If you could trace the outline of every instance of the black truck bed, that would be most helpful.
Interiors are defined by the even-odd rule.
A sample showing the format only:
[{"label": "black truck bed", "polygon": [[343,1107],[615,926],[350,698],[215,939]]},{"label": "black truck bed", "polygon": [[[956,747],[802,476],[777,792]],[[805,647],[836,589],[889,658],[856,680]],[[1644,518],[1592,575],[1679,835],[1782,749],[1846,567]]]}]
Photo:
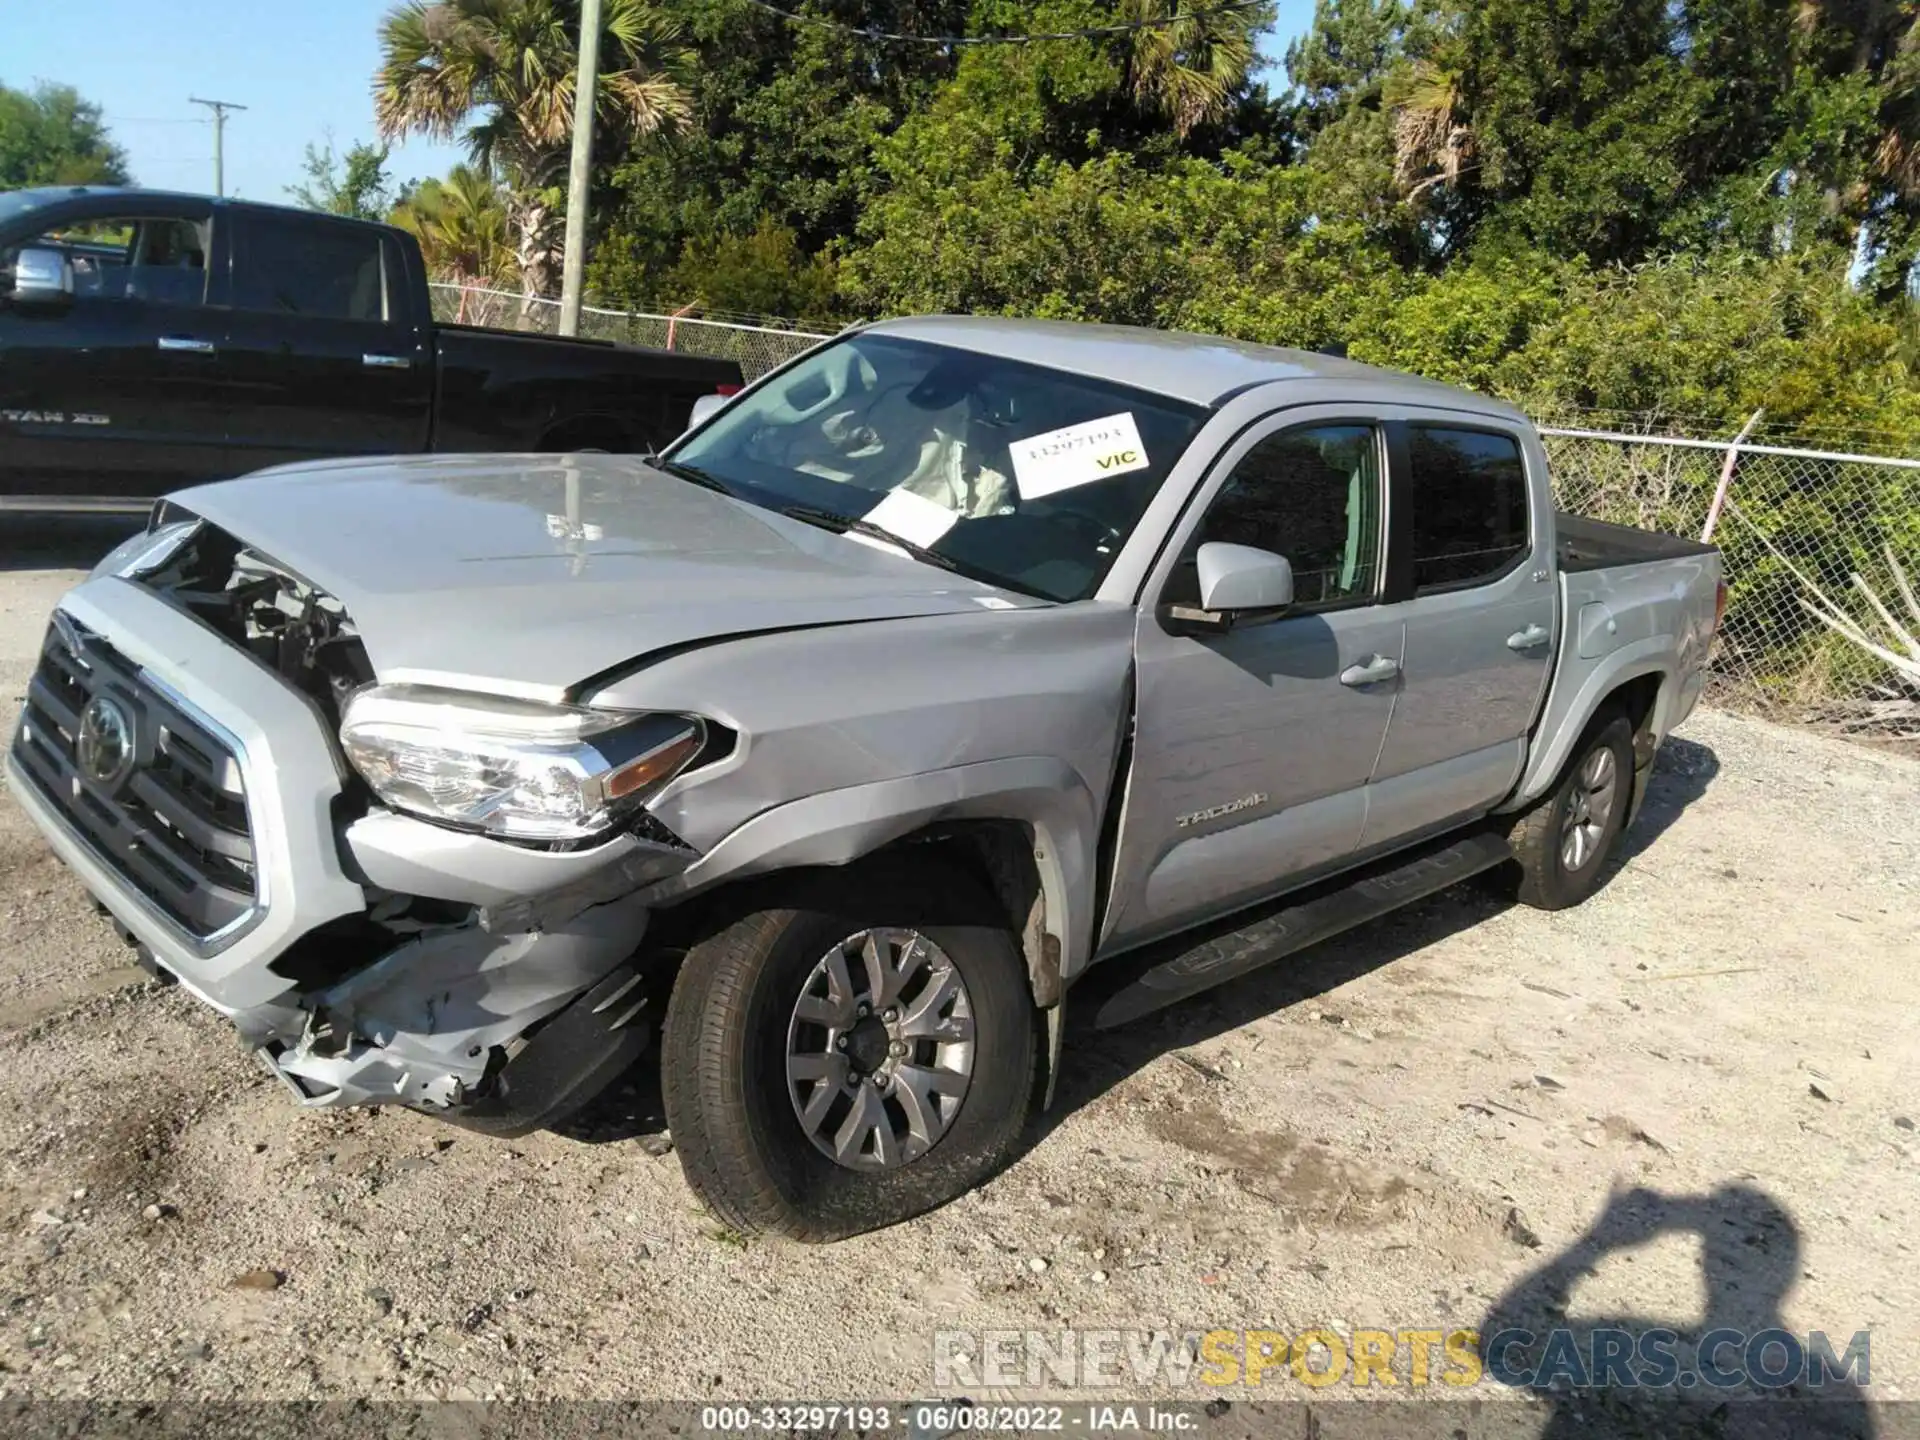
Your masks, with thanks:
[{"label": "black truck bed", "polygon": [[1556,511],[1558,561],[1561,571],[1581,572],[1710,553],[1716,548],[1712,545],[1652,531],[1595,520]]}]

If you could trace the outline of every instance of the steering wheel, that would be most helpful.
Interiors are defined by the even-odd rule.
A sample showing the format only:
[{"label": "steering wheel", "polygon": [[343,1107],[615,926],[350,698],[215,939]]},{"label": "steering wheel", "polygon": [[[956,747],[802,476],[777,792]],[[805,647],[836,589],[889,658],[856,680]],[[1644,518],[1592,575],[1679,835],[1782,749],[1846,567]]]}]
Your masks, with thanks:
[{"label": "steering wheel", "polygon": [[1094,534],[1101,542],[1111,541],[1116,548],[1124,542],[1124,535],[1119,529],[1107,521],[1086,512],[1068,508],[1055,506],[1047,511],[1047,518],[1066,522],[1073,528]]}]

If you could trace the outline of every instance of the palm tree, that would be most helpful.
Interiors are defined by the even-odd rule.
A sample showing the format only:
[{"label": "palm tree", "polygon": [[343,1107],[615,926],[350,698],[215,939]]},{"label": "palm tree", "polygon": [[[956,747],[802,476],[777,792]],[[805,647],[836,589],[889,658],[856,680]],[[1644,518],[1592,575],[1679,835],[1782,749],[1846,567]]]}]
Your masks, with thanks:
[{"label": "palm tree", "polygon": [[[579,13],[578,0],[410,0],[389,12],[380,28],[382,60],[374,85],[377,123],[389,140],[411,132],[466,140],[476,165],[508,180],[510,218],[518,240],[517,268],[528,294],[551,294],[557,269],[558,223],[574,109]],[[601,58],[595,101],[596,124],[605,129],[643,138],[671,130],[689,119],[692,105],[677,76],[692,62],[677,25],[654,9],[649,0],[605,0]]]},{"label": "palm tree", "polygon": [[1895,0],[1799,0],[1796,12],[1797,27],[1812,40],[1829,34],[1844,41],[1844,56],[1831,61],[1846,73],[1869,76],[1880,92],[1880,134],[1874,155],[1878,177],[1907,198],[1920,196],[1920,7]]},{"label": "palm tree", "polygon": [[517,270],[507,193],[490,173],[473,165],[456,164],[445,178],[424,181],[394,207],[390,221],[416,235],[430,273],[435,279],[466,286],[502,287],[516,282]]},{"label": "palm tree", "polygon": [[1913,18],[1881,75],[1882,95],[1881,118],[1883,129],[1875,160],[1883,176],[1906,198],[1920,197],[1920,19]]},{"label": "palm tree", "polygon": [[1223,11],[1201,0],[1196,12],[1184,9],[1183,0],[1125,0],[1121,12],[1125,21],[1169,20],[1132,32],[1130,87],[1139,102],[1166,115],[1182,139],[1195,129],[1226,118],[1257,57],[1255,38],[1273,19],[1266,6]]},{"label": "palm tree", "polygon": [[1436,185],[1456,186],[1463,171],[1469,168],[1477,141],[1466,114],[1459,74],[1423,59],[1394,71],[1385,84],[1383,98],[1392,118],[1396,182],[1411,201]]}]

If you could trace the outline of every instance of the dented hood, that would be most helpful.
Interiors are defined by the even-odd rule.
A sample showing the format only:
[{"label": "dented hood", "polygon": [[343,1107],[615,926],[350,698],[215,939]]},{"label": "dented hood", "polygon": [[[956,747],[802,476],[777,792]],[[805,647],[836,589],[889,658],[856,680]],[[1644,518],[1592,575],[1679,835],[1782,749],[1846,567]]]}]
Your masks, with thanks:
[{"label": "dented hood", "polygon": [[439,456],[304,464],[187,490],[172,498],[337,598],[354,620],[378,677],[556,699],[586,679],[660,651],[739,634],[940,614],[1033,602],[869,544],[799,522],[672,477],[628,456]]}]

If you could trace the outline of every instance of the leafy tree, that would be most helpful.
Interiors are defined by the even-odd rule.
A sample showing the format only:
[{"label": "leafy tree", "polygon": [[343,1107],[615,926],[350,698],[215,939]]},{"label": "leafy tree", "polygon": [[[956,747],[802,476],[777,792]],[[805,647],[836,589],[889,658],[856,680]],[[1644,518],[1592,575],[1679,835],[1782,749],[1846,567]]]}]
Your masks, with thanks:
[{"label": "leafy tree", "polygon": [[1856,226],[1873,287],[1886,300],[1909,290],[1916,247],[1920,245],[1920,5],[1911,0],[1804,0],[1795,14],[1803,40],[1801,102],[1787,160],[1817,193],[1830,223]]},{"label": "leafy tree", "polygon": [[1360,110],[1380,111],[1387,77],[1409,59],[1427,54],[1437,23],[1436,0],[1316,0],[1315,18],[1309,30],[1289,43],[1285,64],[1294,88],[1296,122],[1305,135],[1316,136]]},{"label": "leafy tree", "polygon": [[0,85],[0,190],[40,185],[129,184],[130,178],[125,153],[111,140],[98,105],[83,100],[72,86],[41,83],[28,92]]},{"label": "leafy tree", "polygon": [[395,197],[385,168],[391,147],[357,142],[342,156],[337,156],[331,132],[317,149],[311,142],[305,148],[302,168],[307,178],[304,184],[287,188],[287,193],[304,208],[365,220],[382,220],[391,208]]},{"label": "leafy tree", "polygon": [[[388,13],[380,28],[382,63],[375,80],[376,114],[382,135],[391,138],[412,132],[466,140],[476,164],[504,175],[511,189],[511,215],[518,238],[517,266],[530,293],[549,294],[555,288],[566,163],[574,115],[579,16],[578,0],[411,0]],[[646,0],[606,0],[595,101],[596,122],[606,137],[648,137],[680,127],[690,115],[689,97],[678,75],[690,61],[679,26]]]},{"label": "leafy tree", "polygon": [[806,323],[830,323],[836,311],[837,270],[824,255],[806,255],[793,231],[764,216],[753,231],[742,237],[722,230],[709,238],[689,240],[668,278],[669,290],[681,303],[694,302],[706,311],[791,318]]},{"label": "leafy tree", "polygon": [[[873,164],[876,148],[907,116],[922,108],[955,67],[955,56],[938,46],[881,44],[822,27],[792,24],[735,0],[659,0],[688,37],[698,59],[687,75],[694,119],[662,143],[638,147],[612,160],[602,183],[607,226],[597,246],[589,283],[610,300],[646,305],[684,302],[681,257],[746,242],[764,223],[793,232],[799,252],[811,258],[853,233],[863,208],[884,183]],[[831,15],[847,24],[906,33],[958,33],[968,25],[968,0],[836,0]]]}]

